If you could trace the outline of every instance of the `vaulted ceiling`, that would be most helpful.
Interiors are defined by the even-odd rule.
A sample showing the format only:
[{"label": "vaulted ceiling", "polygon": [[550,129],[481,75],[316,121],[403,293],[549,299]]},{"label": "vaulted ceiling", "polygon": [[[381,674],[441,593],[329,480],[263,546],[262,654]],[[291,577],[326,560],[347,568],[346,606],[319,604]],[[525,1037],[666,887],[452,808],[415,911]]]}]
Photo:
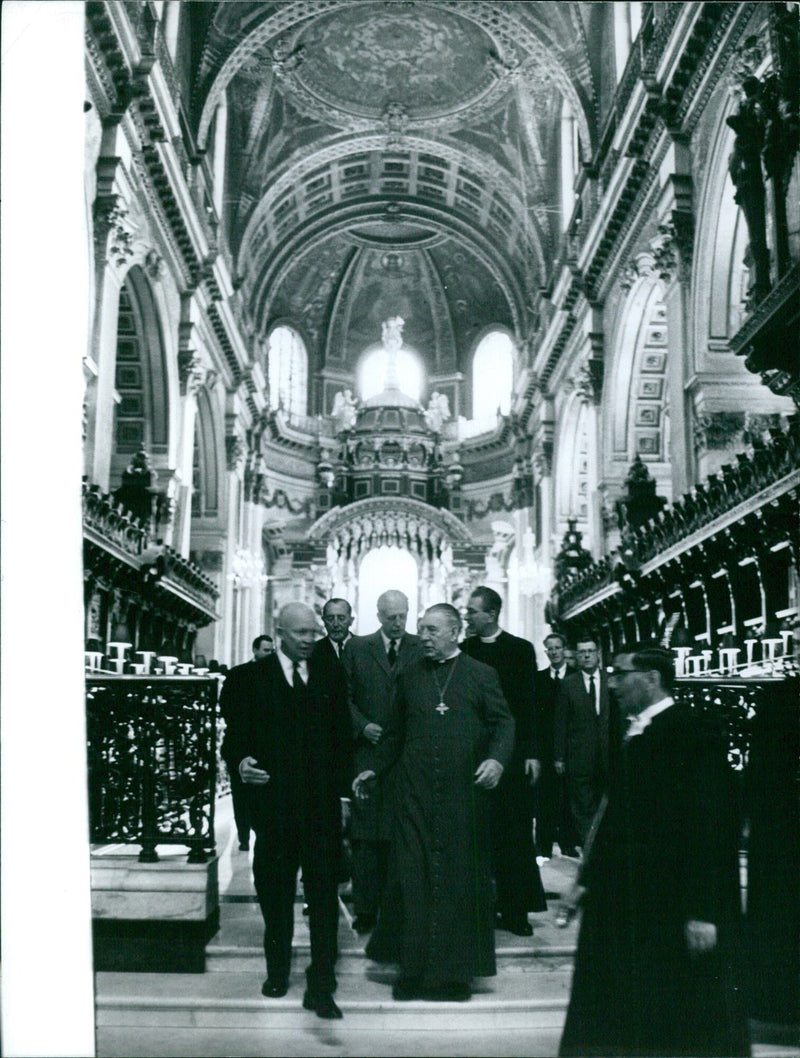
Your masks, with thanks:
[{"label": "vaulted ceiling", "polygon": [[595,78],[588,59],[592,4],[474,0],[288,0],[280,3],[202,3],[195,28],[195,119],[199,145],[211,146],[218,104],[226,106],[229,161],[223,221],[245,301],[258,332],[264,334],[276,318],[292,318],[302,327],[317,367],[334,357],[345,365],[380,334],[380,320],[393,313],[405,316],[407,339],[436,350],[440,370],[457,369],[459,357],[482,327],[498,322],[523,335],[532,295],[544,282],[560,236],[557,166],[560,125],[565,99],[575,117],[585,157],[592,153],[595,125]]}]

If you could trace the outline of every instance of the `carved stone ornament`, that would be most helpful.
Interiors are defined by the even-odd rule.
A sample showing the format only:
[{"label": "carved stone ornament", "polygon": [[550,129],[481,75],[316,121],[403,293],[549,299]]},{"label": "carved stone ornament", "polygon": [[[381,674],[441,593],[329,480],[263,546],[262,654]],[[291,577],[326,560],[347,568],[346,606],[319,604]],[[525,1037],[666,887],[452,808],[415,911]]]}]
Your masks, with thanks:
[{"label": "carved stone ornament", "polygon": [[658,226],[658,235],[651,241],[654,269],[665,283],[669,283],[676,278],[683,282],[689,282],[693,247],[693,219],[690,213],[683,211],[674,211],[666,222]]},{"label": "carved stone ornament", "polygon": [[698,452],[706,450],[724,450],[740,439],[745,427],[745,412],[735,412],[721,411],[699,415],[694,425],[694,437],[695,447]]},{"label": "carved stone ornament", "polygon": [[382,120],[386,129],[387,137],[387,147],[403,146],[404,138],[408,124],[408,113],[404,105],[397,101],[390,101],[386,106],[382,114]]},{"label": "carved stone ornament", "polygon": [[95,200],[93,208],[94,232],[97,257],[111,262],[118,267],[123,267],[133,254],[133,234],[128,218],[128,211],[118,194],[99,195]]},{"label": "carved stone ornament", "polygon": [[194,349],[180,349],[178,355],[178,366],[180,386],[182,395],[195,394],[204,381],[205,371],[201,358]]},{"label": "carved stone ornament", "polygon": [[304,45],[300,44],[293,48],[290,42],[286,39],[278,42],[272,50],[272,71],[277,80],[281,80],[300,66],[304,59]]},{"label": "carved stone ornament", "polygon": [[150,249],[145,257],[144,266],[145,272],[153,282],[157,282],[163,278],[165,270],[163,259],[154,249]]},{"label": "carved stone ornament", "polygon": [[621,273],[619,284],[623,291],[629,292],[639,279],[653,274],[655,267],[655,260],[653,254],[648,252],[638,253],[635,259],[624,268]]},{"label": "carved stone ornament", "polygon": [[226,463],[228,471],[235,471],[239,469],[245,457],[245,445],[241,437],[237,434],[230,434],[225,437],[226,453]]},{"label": "carved stone ornament", "polygon": [[574,379],[574,388],[580,399],[585,403],[598,404],[601,398],[603,373],[603,361],[598,359],[590,359],[583,364]]}]

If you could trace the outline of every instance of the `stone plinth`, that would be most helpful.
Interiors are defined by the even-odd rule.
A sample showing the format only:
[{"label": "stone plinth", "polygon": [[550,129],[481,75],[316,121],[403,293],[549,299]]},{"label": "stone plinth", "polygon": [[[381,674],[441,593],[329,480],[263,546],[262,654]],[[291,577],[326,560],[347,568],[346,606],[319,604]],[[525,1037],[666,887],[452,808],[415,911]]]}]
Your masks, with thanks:
[{"label": "stone plinth", "polygon": [[201,973],[205,971],[205,944],[219,929],[218,861],[216,856],[204,864],[192,864],[173,858],[154,863],[141,863],[132,855],[93,856],[91,862],[92,902],[95,970]]}]

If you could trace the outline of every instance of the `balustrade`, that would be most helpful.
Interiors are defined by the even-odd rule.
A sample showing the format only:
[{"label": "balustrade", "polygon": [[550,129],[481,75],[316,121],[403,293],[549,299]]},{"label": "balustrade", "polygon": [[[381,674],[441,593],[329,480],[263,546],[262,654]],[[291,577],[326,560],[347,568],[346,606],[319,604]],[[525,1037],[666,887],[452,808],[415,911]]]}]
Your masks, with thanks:
[{"label": "balustrade", "polygon": [[215,787],[217,771],[217,681],[210,677],[177,677],[87,675],[86,682],[90,840],[98,844],[118,843],[141,846],[140,862],[157,862],[157,845],[186,845],[189,849],[189,862],[204,863],[215,845],[214,824]]},{"label": "balustrade", "polygon": [[84,477],[82,489],[83,511],[83,526],[96,531],[100,536],[114,543],[131,556],[140,556],[149,544],[149,535],[145,526],[120,503],[102,491],[98,485],[91,484]]}]

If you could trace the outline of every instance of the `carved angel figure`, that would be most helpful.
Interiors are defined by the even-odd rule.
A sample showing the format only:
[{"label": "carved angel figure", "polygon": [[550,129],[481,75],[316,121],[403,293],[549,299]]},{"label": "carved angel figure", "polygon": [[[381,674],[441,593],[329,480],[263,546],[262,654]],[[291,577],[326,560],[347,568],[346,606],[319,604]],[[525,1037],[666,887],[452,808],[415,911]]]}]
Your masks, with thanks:
[{"label": "carved angel figure", "polygon": [[350,429],[355,425],[356,419],[356,410],[357,406],[351,390],[348,388],[343,391],[339,391],[335,395],[331,414],[333,419],[336,421],[338,430],[346,430]]},{"label": "carved angel figure", "polygon": [[448,399],[446,395],[435,390],[431,395],[428,406],[424,413],[425,423],[431,431],[436,433],[440,432],[442,424],[451,418]]}]

